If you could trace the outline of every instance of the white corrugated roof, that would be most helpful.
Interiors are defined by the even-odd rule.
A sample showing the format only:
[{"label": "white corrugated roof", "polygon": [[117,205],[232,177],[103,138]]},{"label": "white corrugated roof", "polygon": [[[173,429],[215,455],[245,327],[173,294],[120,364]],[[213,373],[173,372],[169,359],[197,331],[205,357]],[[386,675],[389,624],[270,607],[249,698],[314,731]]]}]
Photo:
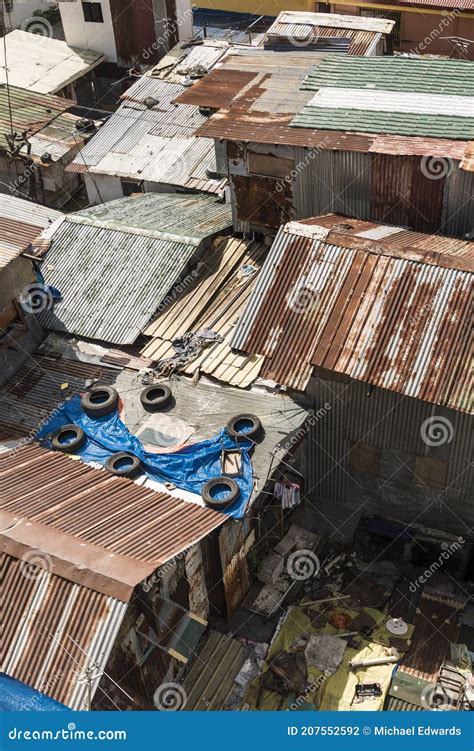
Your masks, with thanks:
[{"label": "white corrugated roof", "polygon": [[[63,41],[17,29],[6,35],[5,40],[7,54],[8,74],[9,84],[38,93],[55,93],[84,75],[105,59],[101,53],[78,49],[70,47]],[[5,62],[5,53],[3,43],[0,47],[0,83],[6,83]]]},{"label": "white corrugated roof", "polygon": [[387,19],[345,15],[292,11],[282,11],[278,17],[276,23],[281,24],[298,24],[314,26],[371,31],[382,33],[390,33],[396,21]]},{"label": "white corrugated roof", "polygon": [[401,92],[328,87],[322,87],[308,103],[309,107],[341,109],[351,110],[358,109],[382,112],[391,112],[433,115],[446,115],[462,117],[474,117],[474,98],[470,97],[445,95],[425,94],[418,92]]}]

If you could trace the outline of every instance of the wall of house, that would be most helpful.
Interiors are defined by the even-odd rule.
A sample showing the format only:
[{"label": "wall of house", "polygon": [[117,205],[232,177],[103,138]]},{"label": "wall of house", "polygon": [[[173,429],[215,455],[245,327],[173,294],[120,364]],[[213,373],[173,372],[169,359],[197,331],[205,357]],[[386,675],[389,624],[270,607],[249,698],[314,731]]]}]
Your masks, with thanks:
[{"label": "wall of house", "polygon": [[59,0],[59,7],[66,43],[71,46],[103,53],[108,62],[117,63],[117,54],[109,0],[98,0],[101,5],[104,23],[85,22],[81,0],[67,0],[63,2]]},{"label": "wall of house", "polygon": [[[459,37],[473,42],[469,47],[466,59],[474,60],[474,13],[465,10],[461,12],[455,9],[450,11],[434,7],[402,8],[395,3],[384,4],[377,1],[368,1],[351,5],[335,4],[331,5],[332,12],[350,15],[372,15],[383,16],[385,10],[385,17],[398,20],[400,43],[395,45],[395,49],[420,54],[450,55],[453,47],[445,37]],[[372,12],[370,6],[375,6]]]},{"label": "wall of house", "polygon": [[[98,204],[119,198],[123,198],[124,194],[121,180],[118,177],[106,175],[90,175],[85,172],[84,178],[88,199],[91,204]],[[177,187],[148,181],[143,181],[143,192],[175,192]]]},{"label": "wall of house", "polygon": [[408,524],[414,522],[472,539],[474,519],[473,493],[474,473],[468,459],[472,454],[473,416],[437,406],[397,393],[373,387],[363,382],[352,381],[344,375],[321,372],[309,382],[307,393],[314,401],[314,410],[327,402],[330,406],[312,427],[306,446],[307,456],[307,494],[312,504],[305,515],[321,527],[324,518],[318,518],[318,509],[336,526],[348,523],[353,527],[361,514],[376,514]]},{"label": "wall of house", "polygon": [[35,11],[45,11],[54,7],[54,3],[50,0],[11,0],[12,8],[7,14],[3,8],[5,26],[7,30],[17,29],[24,25],[28,20],[32,18]]},{"label": "wall of house", "polygon": [[[435,232],[462,237],[472,230],[474,205],[474,173],[459,169],[459,162],[452,160],[439,160],[428,157],[386,155],[324,149],[227,142],[227,157],[233,208],[234,228],[238,231],[260,230],[264,232],[275,231],[283,222],[333,212],[364,219],[406,226],[418,231]],[[437,166],[442,168],[433,178],[431,173]]]}]

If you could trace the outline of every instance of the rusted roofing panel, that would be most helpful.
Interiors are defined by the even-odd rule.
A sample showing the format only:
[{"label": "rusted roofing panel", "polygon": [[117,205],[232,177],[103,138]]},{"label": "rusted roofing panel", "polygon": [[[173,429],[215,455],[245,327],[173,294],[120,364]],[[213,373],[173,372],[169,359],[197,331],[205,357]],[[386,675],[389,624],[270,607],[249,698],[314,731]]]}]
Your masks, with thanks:
[{"label": "rusted roofing panel", "polygon": [[0,268],[2,268],[25,250],[37,238],[39,234],[55,220],[61,216],[60,212],[13,196],[2,195],[0,199]]},{"label": "rusted roofing panel", "polygon": [[440,667],[445,659],[449,659],[451,643],[455,643],[458,631],[460,616],[464,606],[456,600],[450,600],[424,593],[419,601],[414,624],[415,628],[411,642],[410,650],[403,656],[399,666],[399,670],[431,682],[436,682]]},{"label": "rusted roofing panel", "polygon": [[[466,353],[469,327],[469,305],[472,295],[472,273],[463,269],[473,267],[461,256],[430,252],[423,249],[411,251],[395,248],[396,241],[386,248],[380,226],[357,232],[353,242],[340,236],[344,244],[338,244],[338,234],[323,226],[291,222],[280,230],[264,266],[250,301],[240,320],[232,344],[236,349],[263,355],[267,358],[263,375],[289,387],[304,389],[313,366],[344,373],[358,380],[424,400],[469,411],[469,376]],[[341,229],[352,224],[350,220],[340,217]]]},{"label": "rusted roofing panel", "polygon": [[389,33],[393,27],[395,21],[365,17],[318,13],[307,13],[283,11],[269,28],[264,39],[264,46],[270,48],[285,41],[289,46],[293,45],[295,49],[306,49],[312,39],[341,38],[349,39],[350,45],[347,54],[358,56],[372,55],[383,35]]},{"label": "rusted roofing panel", "polygon": [[439,7],[446,9],[451,8],[459,10],[474,10],[474,0],[403,0],[397,4],[402,6],[407,5]]},{"label": "rusted roofing panel", "polygon": [[153,570],[205,536],[228,518],[213,510],[140,486],[129,480],[112,476],[104,470],[95,469],[59,453],[43,449],[34,444],[1,455],[0,468],[0,481],[2,492],[0,508],[9,513],[56,530],[58,538],[63,533],[80,539],[84,543],[106,549],[110,555],[125,556],[148,565]]},{"label": "rusted roofing panel", "polygon": [[90,691],[94,695],[103,672],[126,609],[125,603],[70,582],[30,563],[26,567],[24,561],[1,552],[1,562],[3,635],[2,640],[2,671],[76,710],[88,709],[89,682],[84,679],[84,672],[89,668],[94,668]]}]

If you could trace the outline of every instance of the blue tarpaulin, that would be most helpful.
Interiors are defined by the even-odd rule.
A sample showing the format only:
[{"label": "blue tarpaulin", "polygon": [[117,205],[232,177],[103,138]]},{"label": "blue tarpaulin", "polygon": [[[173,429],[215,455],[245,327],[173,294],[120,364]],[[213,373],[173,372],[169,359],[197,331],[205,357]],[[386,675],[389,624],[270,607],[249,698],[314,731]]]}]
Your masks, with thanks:
[{"label": "blue tarpaulin", "polygon": [[232,505],[223,509],[223,513],[236,518],[242,518],[253,487],[252,470],[250,455],[252,444],[251,440],[239,440],[238,444],[224,429],[212,438],[187,446],[176,452],[158,454],[147,452],[139,439],[129,431],[116,412],[100,418],[90,418],[82,409],[80,396],[76,395],[59,407],[37,434],[35,439],[50,447],[49,437],[57,429],[66,424],[72,423],[82,428],[87,436],[85,444],[76,452],[84,462],[95,462],[104,464],[113,453],[124,451],[141,459],[143,470],[149,478],[159,482],[171,482],[179,488],[195,493],[200,494],[205,483],[210,479],[221,476],[221,455],[222,449],[230,450],[240,448],[242,457],[242,476],[233,477],[240,489],[240,496]]},{"label": "blue tarpaulin", "polygon": [[67,707],[42,693],[15,679],[0,672],[0,711],[69,711]]}]

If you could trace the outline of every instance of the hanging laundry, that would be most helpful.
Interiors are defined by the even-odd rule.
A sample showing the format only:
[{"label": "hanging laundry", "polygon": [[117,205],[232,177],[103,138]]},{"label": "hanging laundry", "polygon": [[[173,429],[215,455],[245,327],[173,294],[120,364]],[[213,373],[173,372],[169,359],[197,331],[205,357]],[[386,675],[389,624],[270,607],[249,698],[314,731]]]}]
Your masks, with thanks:
[{"label": "hanging laundry", "polygon": [[275,498],[281,499],[282,507],[284,509],[290,509],[301,503],[300,484],[292,483],[285,478],[283,478],[275,482],[274,493]]}]

